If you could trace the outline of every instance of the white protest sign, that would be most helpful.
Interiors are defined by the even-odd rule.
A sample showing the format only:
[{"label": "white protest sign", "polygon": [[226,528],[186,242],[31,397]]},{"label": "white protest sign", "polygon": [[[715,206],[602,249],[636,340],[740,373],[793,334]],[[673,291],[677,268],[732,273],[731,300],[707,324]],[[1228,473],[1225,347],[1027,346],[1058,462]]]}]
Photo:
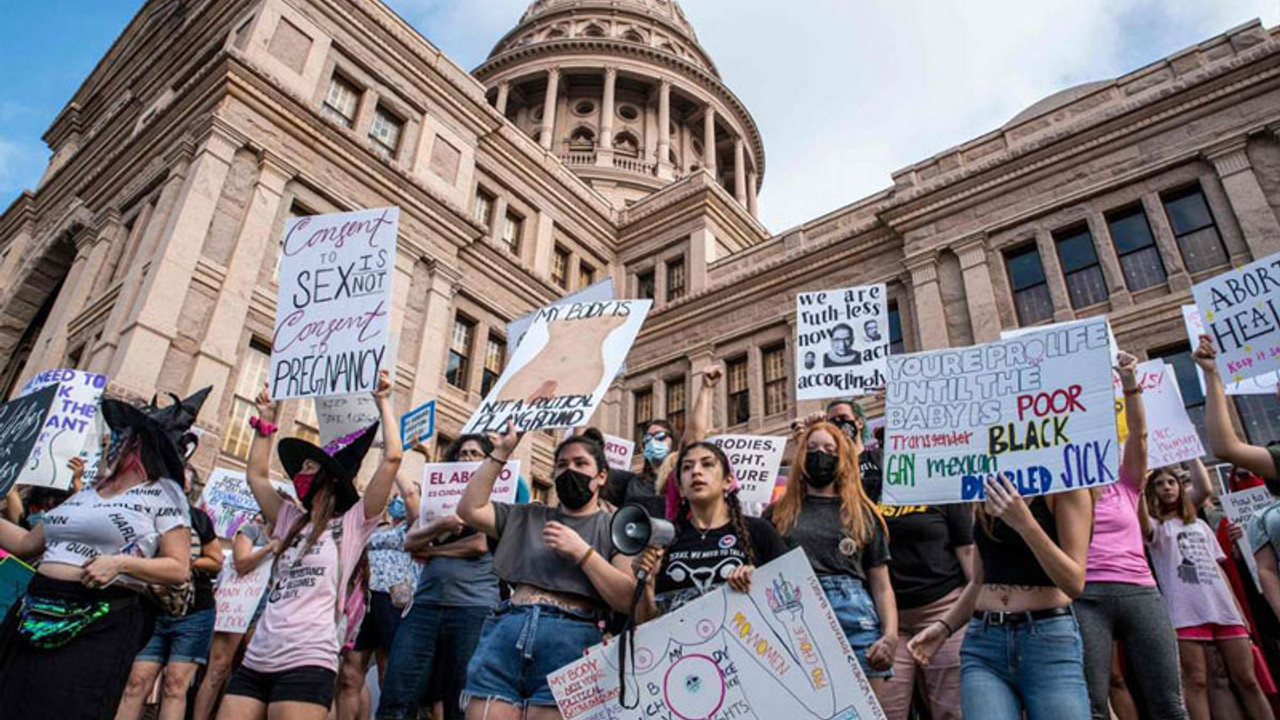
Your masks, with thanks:
[{"label": "white protest sign", "polygon": [[[214,468],[207,480],[197,506],[209,516],[219,537],[233,538],[240,527],[251,520],[261,509],[248,484],[244,472],[222,468]],[[296,494],[291,483],[272,481],[273,487],[296,500]]]},{"label": "white protest sign", "polygon": [[292,219],[286,225],[281,252],[279,289],[269,374],[272,399],[367,393],[376,388],[379,369],[393,366],[388,352],[390,316],[399,209],[394,207]]},{"label": "white protest sign", "polygon": [[[1082,320],[1075,320],[1045,325],[1014,328],[1002,330],[1000,334],[1000,339],[1005,340],[1024,336],[1024,335],[1052,328],[1064,328],[1094,321],[1094,319],[1087,318]],[[1117,360],[1120,351],[1109,321],[1104,315],[1102,318],[1106,324],[1106,330],[1108,341],[1108,353],[1109,361],[1114,365]]]},{"label": "white protest sign", "polygon": [[[1280,379],[1280,372],[1270,372],[1236,382],[1225,381],[1226,392],[1230,395],[1240,395],[1273,394]],[[1193,351],[1199,345],[1199,338],[1202,334],[1206,334],[1202,318],[1198,308],[1194,305],[1182,305],[1181,309],[1190,345]],[[1196,371],[1202,394],[1206,391],[1202,369],[1197,364]]]},{"label": "white protest sign", "polygon": [[221,632],[242,634],[247,632],[257,607],[269,583],[274,558],[268,557],[252,571],[241,576],[234,568],[232,553],[226,552],[224,558],[224,563],[218,581],[215,597],[216,603],[215,632]]},{"label": "white protest sign", "polygon": [[1250,522],[1255,515],[1277,501],[1276,497],[1272,495],[1267,487],[1261,486],[1220,495],[1223,510],[1228,519],[1246,531],[1236,542],[1260,593],[1261,589],[1256,562],[1254,555],[1256,550],[1250,543],[1248,529]]},{"label": "white protest sign", "polygon": [[[425,523],[454,512],[471,476],[480,466],[482,462],[457,462],[453,463],[429,463],[425,465],[420,495],[419,521]],[[505,464],[495,481],[490,497],[492,501],[510,503],[515,501],[520,471],[520,460],[512,460]]]},{"label": "white protest sign", "polygon": [[23,387],[22,396],[52,385],[58,385],[57,394],[45,422],[36,445],[16,484],[66,489],[71,487],[71,472],[66,463],[73,457],[81,457],[85,463],[84,481],[92,482],[96,473],[96,466],[101,454],[101,435],[97,421],[101,398],[108,379],[103,375],[68,369],[58,369],[40,373]]},{"label": "white protest sign", "polygon": [[739,498],[742,503],[770,503],[787,442],[786,437],[741,435],[720,435],[706,440],[722,449],[728,458],[731,470],[740,487]]},{"label": "white protest sign", "polygon": [[603,434],[605,442],[604,448],[609,467],[620,470],[630,470],[635,448],[635,443],[629,440],[608,434]]},{"label": "white protest sign", "polygon": [[802,550],[797,549],[755,570],[749,593],[730,592],[724,584],[675,611],[637,627],[625,669],[627,707],[620,702],[618,639],[589,648],[584,657],[548,675],[547,680],[564,720],[634,720],[679,719],[750,720],[799,719],[884,720],[884,715],[815,574]]},{"label": "white protest sign", "polygon": [[[1148,430],[1148,468],[1155,469],[1202,457],[1205,453],[1197,430],[1186,411],[1173,368],[1159,359],[1138,364],[1135,373],[1136,382],[1142,389],[1143,406]],[[1125,405],[1127,401],[1117,375],[1114,381],[1116,403],[1118,436],[1122,444],[1126,442],[1128,434]]]},{"label": "white protest sign", "polygon": [[809,400],[862,395],[883,386],[890,342],[886,284],[797,294],[796,381],[796,400]]},{"label": "white protest sign", "polygon": [[886,425],[883,502],[888,505],[920,505],[971,502],[984,498],[983,482],[991,476],[1008,474],[1024,497],[1105,485],[1117,481],[1119,454],[1106,320],[1096,318],[1064,326],[1051,326],[1014,338],[975,346],[890,357],[885,411]]},{"label": "white protest sign", "polygon": [[[368,392],[348,395],[318,397],[314,399],[317,418],[319,425],[320,446],[327,446],[335,440],[347,437],[380,422],[380,414],[375,400]],[[379,426],[378,437],[380,438],[381,430]]]},{"label": "white protest sign", "polygon": [[1208,279],[1192,287],[1192,293],[1204,323],[1205,333],[1212,338],[1218,350],[1217,367],[1225,382],[1237,382],[1280,370],[1280,253],[1251,263],[1241,268]]},{"label": "white protest sign", "polygon": [[[579,303],[601,303],[616,300],[615,286],[612,276],[601,281],[554,301],[543,307],[551,307]],[[539,312],[534,311],[518,318],[507,324],[507,338],[509,347],[517,348]]]},{"label": "white protest sign", "polygon": [[463,429],[463,433],[500,432],[510,418],[520,431],[583,426],[595,412],[625,359],[652,304],[650,300],[623,300],[551,306],[541,309],[499,379]]}]

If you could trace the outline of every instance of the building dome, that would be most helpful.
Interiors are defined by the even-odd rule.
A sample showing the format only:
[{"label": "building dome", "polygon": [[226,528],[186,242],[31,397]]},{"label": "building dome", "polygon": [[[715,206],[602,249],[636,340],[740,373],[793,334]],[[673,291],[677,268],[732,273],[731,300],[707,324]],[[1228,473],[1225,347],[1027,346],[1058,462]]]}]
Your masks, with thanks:
[{"label": "building dome", "polygon": [[724,85],[711,58],[698,41],[695,31],[676,0],[537,0],[530,5],[515,28],[498,41],[486,61],[473,72],[487,87],[491,101],[509,120],[621,208],[687,175],[706,170],[752,214],[764,167],[763,145],[755,122],[740,100]]}]

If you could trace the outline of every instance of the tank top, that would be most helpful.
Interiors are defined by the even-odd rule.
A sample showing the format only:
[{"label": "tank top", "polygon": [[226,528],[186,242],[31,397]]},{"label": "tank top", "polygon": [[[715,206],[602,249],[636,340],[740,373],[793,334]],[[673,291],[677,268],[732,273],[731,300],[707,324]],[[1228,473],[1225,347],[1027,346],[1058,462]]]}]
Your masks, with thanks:
[{"label": "tank top", "polygon": [[[992,584],[1043,587],[1051,587],[1055,585],[1020,534],[1000,519],[995,519],[990,534],[984,526],[983,520],[980,515],[975,521],[974,537],[984,568],[985,583]],[[1030,500],[1028,505],[1033,517],[1054,543],[1058,542],[1056,523],[1052,512],[1043,497],[1037,497]]]}]

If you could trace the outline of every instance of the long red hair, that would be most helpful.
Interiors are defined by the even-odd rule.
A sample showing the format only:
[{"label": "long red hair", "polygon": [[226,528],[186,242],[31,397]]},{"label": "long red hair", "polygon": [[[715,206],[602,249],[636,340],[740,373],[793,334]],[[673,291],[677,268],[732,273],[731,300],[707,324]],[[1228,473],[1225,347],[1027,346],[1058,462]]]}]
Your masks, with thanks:
[{"label": "long red hair", "polygon": [[813,433],[823,431],[835,439],[837,462],[835,485],[841,501],[840,516],[845,533],[861,547],[868,545],[874,537],[876,522],[887,535],[887,528],[879,510],[866,494],[862,484],[859,467],[854,456],[853,445],[842,430],[826,421],[809,426],[796,441],[796,448],[784,496],[773,505],[772,520],[779,533],[785,536],[793,529],[807,491],[804,475],[805,462],[808,454],[807,443]]}]

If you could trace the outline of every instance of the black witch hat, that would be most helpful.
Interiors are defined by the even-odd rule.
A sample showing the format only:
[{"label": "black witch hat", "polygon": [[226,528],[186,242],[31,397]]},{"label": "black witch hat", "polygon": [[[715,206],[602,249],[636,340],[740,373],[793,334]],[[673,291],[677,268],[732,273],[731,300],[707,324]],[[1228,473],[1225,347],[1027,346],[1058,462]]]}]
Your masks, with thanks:
[{"label": "black witch hat", "polygon": [[173,402],[165,408],[158,407],[154,396],[150,404],[139,407],[117,398],[103,398],[101,405],[103,419],[111,429],[117,432],[131,430],[137,434],[154,455],[159,457],[169,478],[181,483],[185,472],[185,460],[194,451],[196,436],[190,431],[212,387],[205,387],[184,400],[170,393]]},{"label": "black witch hat", "polygon": [[[332,481],[335,495],[335,514],[343,514],[359,500],[359,494],[354,485],[354,480],[366,455],[373,443],[378,427],[376,423],[356,433],[336,440],[323,448],[299,438],[288,438],[281,440],[278,446],[278,453],[282,467],[291,479],[298,474],[306,460],[314,460]],[[308,486],[300,488],[295,481],[295,488],[304,507],[310,510],[312,498],[318,486],[313,482]]]}]

